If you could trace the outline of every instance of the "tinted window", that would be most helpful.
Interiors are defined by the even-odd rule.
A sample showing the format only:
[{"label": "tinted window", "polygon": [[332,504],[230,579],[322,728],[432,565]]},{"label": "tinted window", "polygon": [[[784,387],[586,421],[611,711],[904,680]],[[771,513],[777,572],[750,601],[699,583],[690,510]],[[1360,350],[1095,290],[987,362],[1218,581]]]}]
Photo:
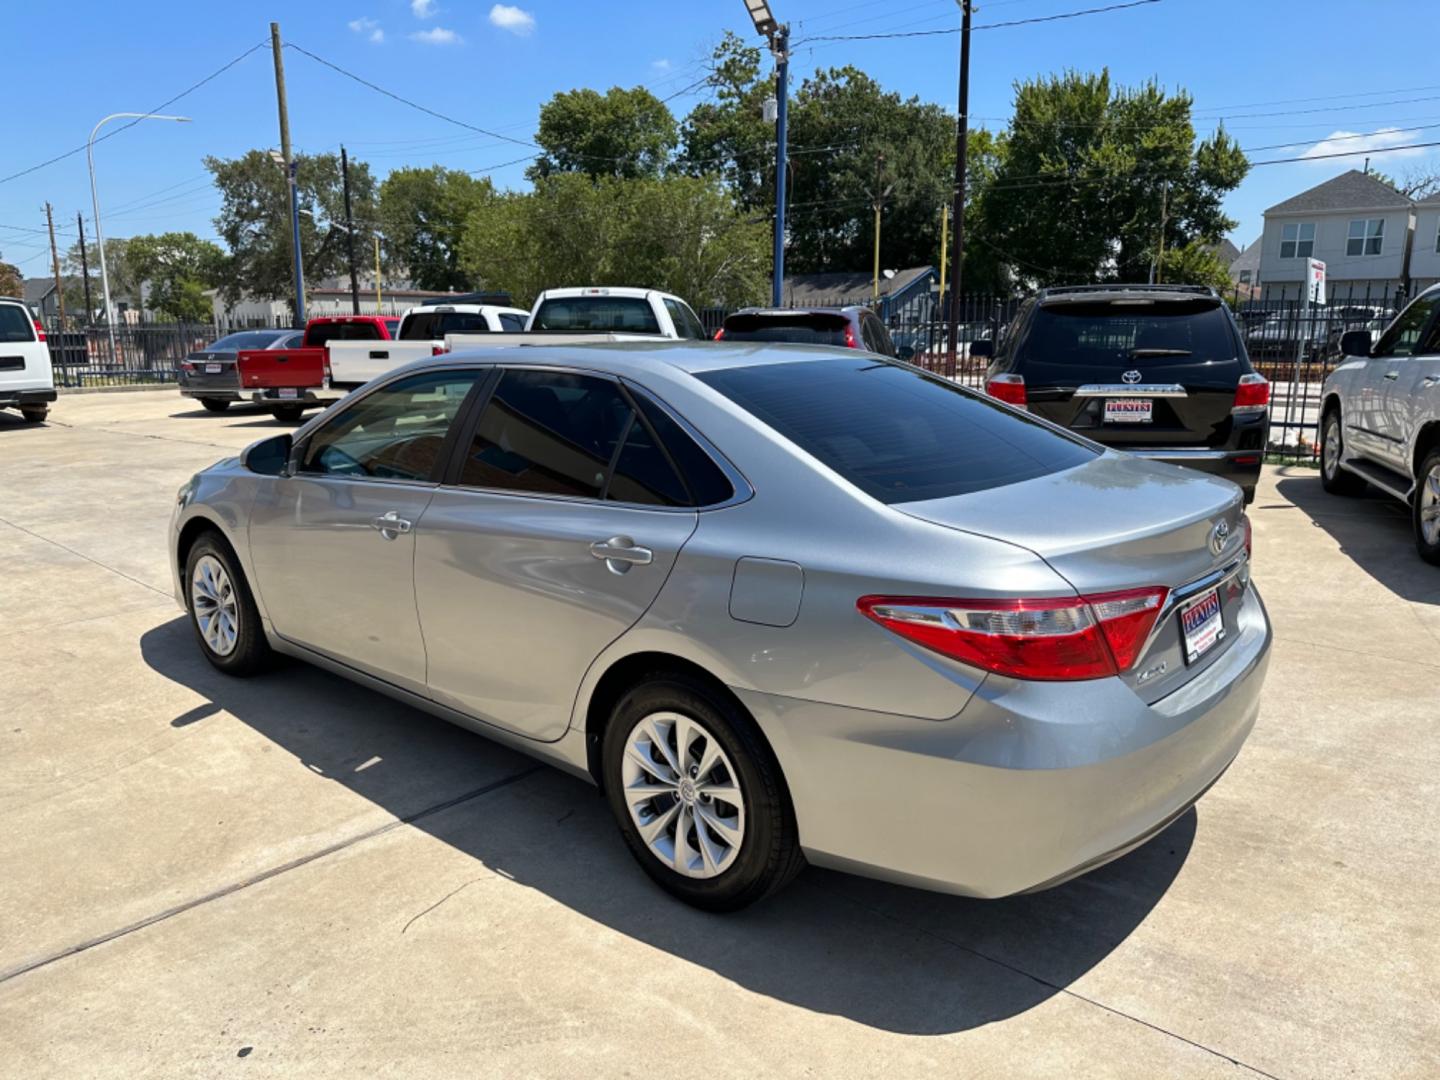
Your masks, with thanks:
[{"label": "tinted window", "polygon": [[1440,293],[1423,296],[1412,302],[1394,321],[1380,338],[1372,352],[1374,357],[1400,357],[1414,355],[1427,320],[1440,302]]},{"label": "tinted window", "polygon": [[272,344],[271,348],[282,349],[298,348],[303,345],[304,335],[303,331],[289,334],[277,340]]},{"label": "tinted window", "polygon": [[33,322],[28,312],[21,306],[14,304],[0,304],[0,343],[30,342],[35,340]]},{"label": "tinted window", "polygon": [[499,316],[501,323],[503,332],[524,332],[527,317],[522,315],[507,313],[501,313]]},{"label": "tinted window", "polygon": [[888,330],[878,317],[872,317],[873,331],[875,342],[875,351],[892,356],[896,353]]},{"label": "tinted window", "polygon": [[617,446],[626,433],[633,413],[616,384],[606,379],[558,372],[507,370],[482,414],[462,468],[460,484],[534,493],[600,497]]},{"label": "tinted window", "polygon": [[328,475],[425,481],[435,476],[444,439],[477,375],[473,373],[446,371],[414,376],[367,395],[314,433],[305,451],[301,471]]},{"label": "tinted window", "polygon": [[206,348],[210,351],[233,351],[263,349],[273,346],[283,335],[274,331],[247,331],[234,333],[219,339]]},{"label": "tinted window", "polygon": [[953,384],[891,363],[856,356],[713,371],[696,375],[872,497],[889,504],[938,498],[1006,485],[1074,467],[1094,458],[1096,451]]},{"label": "tinted window", "polygon": [[400,320],[397,316],[397,318],[387,318],[383,320],[387,332],[392,339],[396,335]]},{"label": "tinted window", "polygon": [[333,340],[347,341],[352,340],[383,340],[379,325],[369,322],[354,323],[342,322],[318,324],[307,329],[305,338],[307,346],[314,347],[324,345]]},{"label": "tinted window", "polygon": [[1017,344],[1017,368],[1031,383],[1115,382],[1123,371],[1142,361],[1145,371],[1203,363],[1213,372],[1217,364],[1237,359],[1238,347],[1224,308],[1211,299],[1194,302],[1149,304],[1067,303],[1040,306],[1027,332]]},{"label": "tinted window", "polygon": [[630,298],[603,296],[586,296],[581,297],[546,299],[535,314],[533,329],[537,331],[575,331],[660,333],[658,322],[648,301],[642,298]]},{"label": "tinted window", "polygon": [[606,499],[648,505],[682,506],[689,505],[689,497],[685,487],[649,428],[636,416],[632,420],[606,492]]},{"label": "tinted window", "polygon": [[847,346],[846,329],[849,321],[842,314],[796,313],[792,314],[735,314],[726,319],[724,325],[724,341],[764,341]]},{"label": "tinted window", "polygon": [[706,335],[703,326],[688,306],[681,302],[666,297],[664,303],[674,325],[678,337],[682,339],[704,339]]},{"label": "tinted window", "polygon": [[402,326],[401,340],[439,340],[450,334],[482,334],[491,332],[485,314],[473,312],[422,312],[408,317]]},{"label": "tinted window", "polygon": [[664,409],[641,393],[632,390],[632,395],[682,474],[693,505],[708,506],[726,501],[734,495],[734,488],[725,473],[710,456]]}]

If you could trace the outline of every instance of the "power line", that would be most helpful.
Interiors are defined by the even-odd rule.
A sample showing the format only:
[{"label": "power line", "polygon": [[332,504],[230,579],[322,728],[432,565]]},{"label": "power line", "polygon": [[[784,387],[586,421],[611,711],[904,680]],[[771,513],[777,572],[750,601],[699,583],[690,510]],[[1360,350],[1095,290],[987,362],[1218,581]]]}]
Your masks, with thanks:
[{"label": "power line", "polygon": [[[1242,148],[1241,152],[1248,154],[1265,150],[1282,149],[1313,143],[1317,145],[1322,142],[1329,143],[1372,138],[1377,136],[1415,132],[1434,129],[1440,127],[1440,123],[1427,124],[1401,127],[1393,127],[1366,133],[1329,136],[1319,140],[1309,139],[1255,147]],[[1378,150],[1387,149],[1382,147]]]},{"label": "power line", "polygon": [[[256,51],[268,45],[268,41],[262,41],[176,95],[154,107],[145,114],[115,128],[94,140],[98,143],[115,136],[139,123],[143,120],[180,100],[238,64]],[[12,181],[86,150],[88,142],[30,167],[0,178],[0,185]]]},{"label": "power line", "polygon": [[1312,154],[1249,163],[1254,167],[1296,162],[1311,161],[1350,156],[1374,155],[1404,150],[1429,148],[1440,146],[1440,141],[1405,144],[1381,148],[1373,148],[1322,154]]},{"label": "power line", "polygon": [[[1051,22],[1145,6],[1161,2],[1161,0],[1128,0],[1128,2],[1044,16],[1040,16],[980,25],[971,28],[975,31],[997,29]],[[960,32],[958,27],[933,30],[851,35],[818,35],[796,41],[792,47],[796,47],[816,41],[849,41],[923,37],[956,34]]]}]

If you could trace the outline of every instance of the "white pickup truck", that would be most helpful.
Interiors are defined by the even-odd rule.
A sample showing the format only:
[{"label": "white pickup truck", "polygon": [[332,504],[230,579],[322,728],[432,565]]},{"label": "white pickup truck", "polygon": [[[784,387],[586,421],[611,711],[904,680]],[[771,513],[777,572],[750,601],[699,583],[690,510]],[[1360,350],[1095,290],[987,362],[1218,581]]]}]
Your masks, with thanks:
[{"label": "white pickup truck", "polygon": [[0,408],[17,408],[27,422],[38,423],[46,419],[50,403],[56,400],[51,360],[45,334],[27,306],[20,299],[0,298]]},{"label": "white pickup truck", "polygon": [[523,334],[501,340],[490,340],[478,335],[462,333],[446,335],[446,351],[483,345],[561,345],[605,341],[644,340],[707,340],[709,336],[691,307],[679,297],[656,290],[632,287],[578,287],[547,290],[539,295],[529,316]]},{"label": "white pickup truck", "polygon": [[531,312],[521,309],[482,304],[455,303],[412,308],[404,314],[394,341],[331,341],[328,356],[331,387],[340,390],[354,389],[400,366],[445,351],[446,338],[457,333],[476,337],[518,333],[524,329]]}]

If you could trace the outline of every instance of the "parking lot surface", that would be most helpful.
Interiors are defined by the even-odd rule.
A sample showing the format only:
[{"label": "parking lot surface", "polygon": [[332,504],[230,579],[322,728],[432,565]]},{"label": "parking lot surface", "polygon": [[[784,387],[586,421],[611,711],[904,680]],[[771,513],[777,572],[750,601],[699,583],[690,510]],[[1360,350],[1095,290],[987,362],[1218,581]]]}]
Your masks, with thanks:
[{"label": "parking lot surface", "polygon": [[442,722],[298,663],[246,682],[224,678],[205,664],[172,597],[164,542],[174,491],[194,471],[286,426],[248,409],[212,417],[171,391],[62,396],[43,427],[0,413],[0,887],[0,1074],[19,1077],[282,1075],[291,1076],[799,1076],[1440,1076],[1440,677],[1440,572],[1415,558],[1404,508],[1386,499],[1326,497],[1314,469],[1268,469],[1253,508],[1256,577],[1275,624],[1275,649],[1260,719],[1241,757],[1196,808],[1138,852],[1059,889],[1001,901],[969,901],[808,869],[787,892],[737,916],[712,917],[671,902],[638,871],[593,788]]}]

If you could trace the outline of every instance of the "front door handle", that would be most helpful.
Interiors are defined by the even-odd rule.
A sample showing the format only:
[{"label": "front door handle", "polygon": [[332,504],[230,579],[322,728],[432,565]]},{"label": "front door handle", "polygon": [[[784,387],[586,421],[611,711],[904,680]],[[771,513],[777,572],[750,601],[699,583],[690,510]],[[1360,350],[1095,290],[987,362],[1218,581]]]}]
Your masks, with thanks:
[{"label": "front door handle", "polygon": [[402,518],[397,511],[391,510],[372,519],[370,523],[372,528],[376,529],[386,540],[394,540],[400,535],[409,533],[414,525],[410,520]]},{"label": "front door handle", "polygon": [[651,549],[639,546],[628,536],[616,536],[605,540],[593,542],[589,547],[590,553],[594,558],[604,561],[610,571],[619,574],[627,573],[631,565],[650,565],[653,560],[653,553]]}]

